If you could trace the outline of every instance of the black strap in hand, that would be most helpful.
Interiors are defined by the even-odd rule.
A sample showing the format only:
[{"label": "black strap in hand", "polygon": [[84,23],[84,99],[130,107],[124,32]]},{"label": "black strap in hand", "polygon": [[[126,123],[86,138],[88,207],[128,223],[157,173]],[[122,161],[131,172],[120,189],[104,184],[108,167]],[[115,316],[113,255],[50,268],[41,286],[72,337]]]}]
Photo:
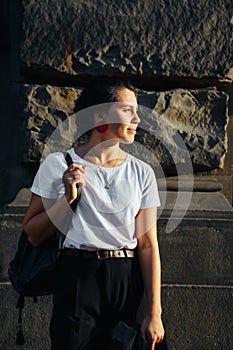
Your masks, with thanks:
[{"label": "black strap in hand", "polygon": [[[78,185],[80,184],[76,184],[77,190],[78,192],[77,197],[71,204],[72,211],[73,210],[75,210],[79,201],[81,197],[82,188]],[[65,156],[65,159],[67,163],[68,167],[72,164],[73,164],[73,161],[71,155],[67,152]]]}]

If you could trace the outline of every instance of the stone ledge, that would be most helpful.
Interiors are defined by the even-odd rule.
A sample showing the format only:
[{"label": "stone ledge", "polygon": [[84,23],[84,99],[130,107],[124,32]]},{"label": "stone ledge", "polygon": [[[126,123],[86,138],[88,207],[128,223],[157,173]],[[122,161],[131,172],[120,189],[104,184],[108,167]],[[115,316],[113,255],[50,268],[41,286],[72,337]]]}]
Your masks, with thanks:
[{"label": "stone ledge", "polygon": [[164,180],[165,179],[159,179],[157,180],[159,189],[164,192],[164,190],[177,192],[177,190],[181,191],[202,192],[217,192],[222,190],[223,186],[215,179],[213,177],[205,176],[200,177],[196,176],[179,176],[175,177],[169,177]]},{"label": "stone ledge", "polygon": [[224,217],[224,213],[232,213],[233,217],[233,208],[228,201],[224,195],[220,192],[197,192],[184,191],[180,190],[176,192],[174,191],[160,191],[161,205],[162,208],[159,208],[159,212],[164,209],[167,211],[176,210],[178,216],[180,211],[184,213],[188,212],[193,213],[198,217],[200,212],[205,212],[205,217],[209,216],[214,219],[213,213],[217,212]]}]

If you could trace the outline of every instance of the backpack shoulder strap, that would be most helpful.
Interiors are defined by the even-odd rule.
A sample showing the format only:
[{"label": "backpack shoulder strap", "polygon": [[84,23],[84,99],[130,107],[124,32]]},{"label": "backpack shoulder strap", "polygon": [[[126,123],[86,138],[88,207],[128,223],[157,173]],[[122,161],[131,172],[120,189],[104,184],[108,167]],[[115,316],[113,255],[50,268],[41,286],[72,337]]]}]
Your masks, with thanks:
[{"label": "backpack shoulder strap", "polygon": [[66,152],[65,157],[65,159],[67,163],[68,167],[73,163],[72,157],[71,156],[69,152]]},{"label": "backpack shoulder strap", "polygon": [[[79,201],[81,197],[82,188],[78,185],[80,184],[76,184],[76,185],[78,192],[77,198],[72,202],[71,206],[72,210],[75,210]],[[66,152],[65,157],[66,163],[67,161],[67,166],[69,167],[73,162],[72,158],[69,152]]]},{"label": "backpack shoulder strap", "polygon": [[24,307],[24,296],[20,294],[19,294],[16,307],[17,308],[19,309],[18,322],[18,328],[16,336],[16,345],[24,345],[25,343],[24,335],[22,329],[22,311]]}]

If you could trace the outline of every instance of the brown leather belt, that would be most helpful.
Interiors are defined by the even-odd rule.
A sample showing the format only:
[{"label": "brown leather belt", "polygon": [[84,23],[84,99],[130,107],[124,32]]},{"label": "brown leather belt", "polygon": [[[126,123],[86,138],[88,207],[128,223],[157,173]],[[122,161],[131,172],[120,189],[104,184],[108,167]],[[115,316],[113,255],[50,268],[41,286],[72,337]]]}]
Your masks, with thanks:
[{"label": "brown leather belt", "polygon": [[65,248],[62,250],[62,254],[69,256],[77,257],[90,258],[104,259],[119,258],[134,258],[135,256],[135,252],[133,249],[129,249],[109,250],[100,250],[92,251],[77,249],[69,248]]}]

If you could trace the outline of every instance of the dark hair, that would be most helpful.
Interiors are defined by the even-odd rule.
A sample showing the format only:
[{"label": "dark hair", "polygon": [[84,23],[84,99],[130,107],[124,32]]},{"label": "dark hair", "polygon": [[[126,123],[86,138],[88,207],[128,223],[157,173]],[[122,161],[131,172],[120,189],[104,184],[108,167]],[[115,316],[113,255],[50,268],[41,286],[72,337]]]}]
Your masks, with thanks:
[{"label": "dark hair", "polygon": [[74,112],[77,112],[87,108],[93,106],[106,103],[117,102],[117,93],[121,88],[126,88],[132,91],[136,94],[136,90],[131,83],[127,79],[119,78],[111,76],[99,76],[91,79],[90,83],[83,89],[81,94],[77,100],[75,104]]}]

